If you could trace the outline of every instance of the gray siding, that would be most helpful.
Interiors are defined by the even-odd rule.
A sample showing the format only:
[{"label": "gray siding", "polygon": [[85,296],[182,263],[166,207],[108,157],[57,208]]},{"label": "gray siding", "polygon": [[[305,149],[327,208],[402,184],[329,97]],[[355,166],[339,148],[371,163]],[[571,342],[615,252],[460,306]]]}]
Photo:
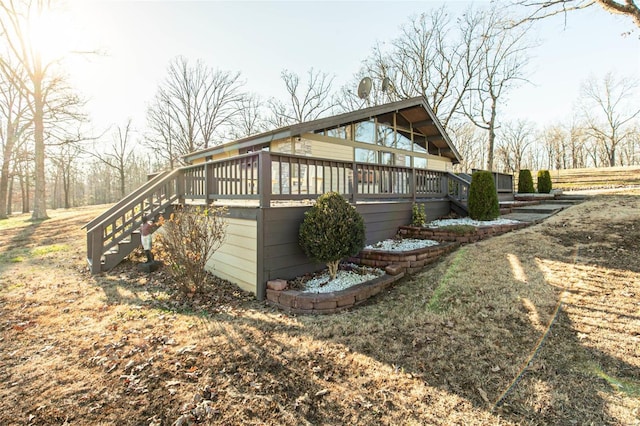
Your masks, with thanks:
[{"label": "gray siding", "polygon": [[[264,208],[263,229],[264,238],[262,247],[263,269],[262,279],[265,286],[267,280],[279,278],[286,279],[291,279],[297,276],[323,269],[325,265],[312,262],[306,256],[298,244],[298,229],[304,218],[304,213],[309,207]],[[366,238],[367,244],[394,237],[400,226],[411,223],[412,202],[396,202],[394,203],[381,203],[359,204],[355,207],[365,220]],[[449,213],[449,200],[431,200],[426,203],[426,212],[429,220],[435,219]]]}]

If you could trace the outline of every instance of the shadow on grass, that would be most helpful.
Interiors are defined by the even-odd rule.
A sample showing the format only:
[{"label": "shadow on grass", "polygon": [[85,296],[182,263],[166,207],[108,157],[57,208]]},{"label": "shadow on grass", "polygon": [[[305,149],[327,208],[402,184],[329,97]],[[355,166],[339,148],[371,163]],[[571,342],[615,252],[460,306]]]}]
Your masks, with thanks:
[{"label": "shadow on grass", "polygon": [[[575,257],[536,259],[518,252],[519,238],[535,238],[535,234],[516,233],[498,238],[512,238],[509,254],[484,242],[452,254],[440,264],[398,282],[392,289],[354,310],[324,317],[285,315],[254,301],[240,304],[235,311],[208,311],[176,307],[176,312],[194,317],[201,345],[209,351],[207,380],[223,390],[231,411],[220,416],[240,422],[277,418],[280,424],[394,424],[399,423],[444,424],[458,411],[463,419],[482,413],[486,418],[475,418],[473,423],[508,421],[529,424],[583,424],[618,425],[622,421],[610,407],[618,395],[637,399],[640,386],[638,367],[615,355],[634,348],[626,342],[625,322],[638,323],[638,317],[608,303],[595,303],[608,295],[605,283],[590,282],[583,289],[570,288],[570,282],[550,282],[540,264],[553,263],[560,270],[575,266]],[[102,283],[108,303],[122,303],[171,310],[165,302],[150,301],[137,284],[114,275],[111,282]],[[492,272],[456,284],[455,277],[470,267],[464,250],[476,250]],[[607,330],[604,336],[619,345],[606,352],[606,342],[591,340],[585,329],[589,326]],[[502,283],[514,282],[519,290],[512,295],[506,294]],[[590,298],[579,303],[565,297],[578,295]],[[612,266],[607,257],[600,261],[603,268]],[[599,262],[590,254],[589,263]],[[439,400],[449,395],[451,402]]]}]

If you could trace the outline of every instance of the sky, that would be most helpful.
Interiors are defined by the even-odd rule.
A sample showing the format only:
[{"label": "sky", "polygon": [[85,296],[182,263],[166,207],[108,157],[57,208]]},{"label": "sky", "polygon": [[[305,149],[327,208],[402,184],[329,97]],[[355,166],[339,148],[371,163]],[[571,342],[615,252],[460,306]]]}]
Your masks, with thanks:
[{"label": "sky", "polygon": [[[87,101],[87,109],[97,130],[113,124],[123,126],[130,117],[135,128],[144,129],[147,108],[167,72],[168,63],[179,54],[191,61],[200,60],[212,68],[240,72],[247,90],[266,98],[284,96],[285,92],[280,73],[285,69],[303,75],[311,68],[335,76],[334,89],[351,81],[376,43],[389,42],[399,35],[401,25],[409,23],[411,17],[447,3],[452,12],[463,11],[471,2],[456,1],[203,1],[117,1],[71,0],[68,11],[70,17],[65,30],[75,49],[101,51],[99,55],[75,55],[69,66],[71,81]],[[591,76],[602,78],[608,72],[631,77],[640,76],[640,32],[637,28],[629,37],[621,34],[634,28],[629,18],[611,15],[596,6],[588,10],[541,21],[534,26],[531,36],[539,40],[540,45],[532,50],[527,84],[511,92],[503,111],[508,119],[527,119],[541,126],[570,119],[582,83]],[[486,1],[475,1],[476,6],[488,5]]]}]

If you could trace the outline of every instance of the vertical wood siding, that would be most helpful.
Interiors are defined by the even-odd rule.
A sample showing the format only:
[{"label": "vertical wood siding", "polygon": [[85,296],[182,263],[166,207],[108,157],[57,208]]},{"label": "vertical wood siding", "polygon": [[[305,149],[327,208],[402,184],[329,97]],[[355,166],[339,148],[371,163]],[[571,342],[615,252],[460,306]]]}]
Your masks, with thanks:
[{"label": "vertical wood siding", "polygon": [[257,220],[233,218],[227,218],[227,230],[225,242],[214,254],[207,266],[207,270],[219,277],[227,280],[236,284],[244,290],[257,293]]}]

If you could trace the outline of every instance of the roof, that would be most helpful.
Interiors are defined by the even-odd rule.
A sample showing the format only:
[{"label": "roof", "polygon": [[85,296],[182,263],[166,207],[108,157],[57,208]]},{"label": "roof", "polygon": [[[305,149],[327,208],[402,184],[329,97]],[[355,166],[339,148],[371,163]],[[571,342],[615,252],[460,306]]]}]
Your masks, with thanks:
[{"label": "roof", "polygon": [[348,124],[386,115],[395,112],[399,113],[407,122],[411,123],[412,127],[427,137],[428,143],[438,148],[440,155],[452,159],[454,164],[461,162],[461,157],[436,116],[423,97],[416,97],[387,104],[375,106],[302,123],[294,124],[205,149],[188,154],[183,158],[188,162],[229,150],[244,149],[282,139],[299,136],[305,133],[312,133],[319,130],[333,128]]}]

